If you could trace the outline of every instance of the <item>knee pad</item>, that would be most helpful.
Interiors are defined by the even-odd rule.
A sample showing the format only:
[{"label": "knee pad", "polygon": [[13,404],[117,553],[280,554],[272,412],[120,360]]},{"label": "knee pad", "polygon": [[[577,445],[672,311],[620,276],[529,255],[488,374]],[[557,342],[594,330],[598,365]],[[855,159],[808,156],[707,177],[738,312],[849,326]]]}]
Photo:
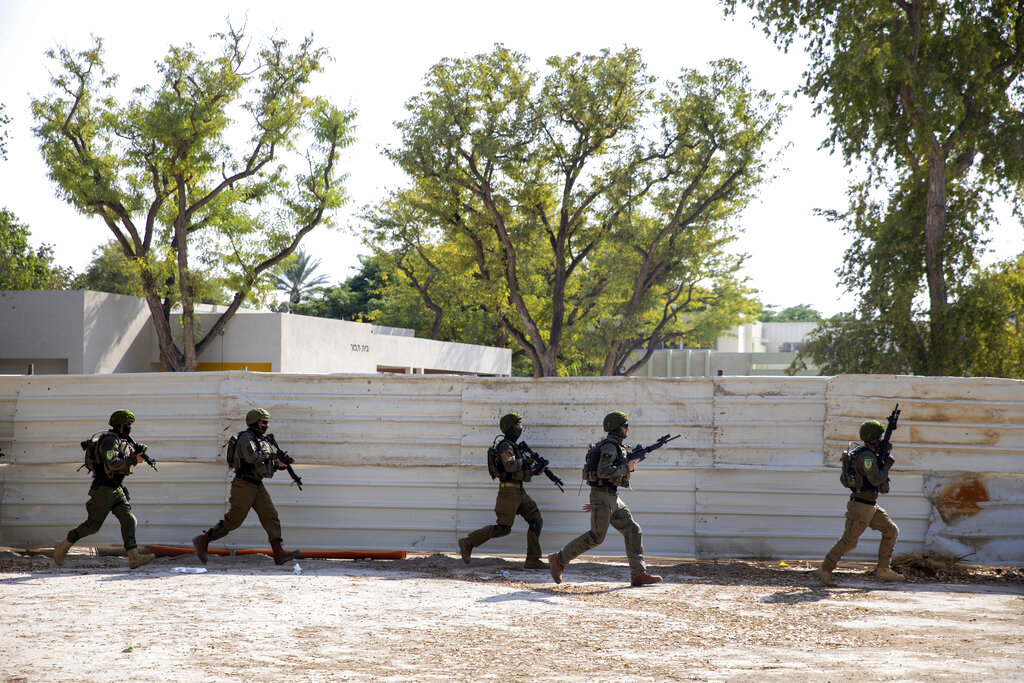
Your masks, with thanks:
[{"label": "knee pad", "polygon": [[493,526],[494,532],[493,538],[502,537],[511,534],[512,526],[502,525],[497,525],[497,524]]},{"label": "knee pad", "polygon": [[543,519],[539,517],[529,522],[529,531],[537,535],[540,535],[543,525]]}]

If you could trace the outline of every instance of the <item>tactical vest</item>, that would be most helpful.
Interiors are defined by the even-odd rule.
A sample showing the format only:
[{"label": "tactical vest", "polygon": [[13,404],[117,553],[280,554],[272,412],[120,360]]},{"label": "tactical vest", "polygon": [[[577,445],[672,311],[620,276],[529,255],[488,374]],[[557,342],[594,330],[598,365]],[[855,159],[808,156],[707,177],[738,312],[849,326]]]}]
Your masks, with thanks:
[{"label": "tactical vest", "polygon": [[[277,469],[277,460],[276,449],[266,440],[248,430],[244,430],[228,441],[228,449],[229,467],[232,460],[236,476],[258,484],[263,478],[272,478]],[[238,441],[247,432],[253,435],[254,450],[267,456],[263,463],[250,463],[244,460],[239,452]]]}]

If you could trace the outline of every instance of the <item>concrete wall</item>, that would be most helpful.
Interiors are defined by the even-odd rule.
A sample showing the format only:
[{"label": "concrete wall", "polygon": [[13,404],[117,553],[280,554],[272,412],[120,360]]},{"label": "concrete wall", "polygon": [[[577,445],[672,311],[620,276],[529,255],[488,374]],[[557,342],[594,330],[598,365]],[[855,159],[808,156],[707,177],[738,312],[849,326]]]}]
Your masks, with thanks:
[{"label": "concrete wall", "polygon": [[[563,494],[543,476],[528,486],[544,515],[543,548],[550,553],[588,527],[578,475],[587,443],[600,438],[599,421],[611,408],[629,412],[633,438],[646,443],[666,433],[683,435],[645,460],[624,497],[643,528],[647,554],[682,557],[820,558],[841,533],[847,492],[838,484],[837,458],[864,418],[884,418],[898,401],[902,410],[892,492],[882,500],[902,530],[897,552],[942,549],[979,563],[1024,564],[1024,394],[1019,380],[855,376],[791,378],[729,377],[702,379],[592,378],[543,379],[295,375],[236,372],[201,373],[0,378],[0,450],[7,454],[0,469],[0,543],[20,547],[49,545],[84,518],[88,476],[76,470],[82,459],[78,441],[101,429],[112,410],[129,406],[140,417],[133,435],[149,445],[160,472],[141,465],[128,481],[143,543],[187,544],[191,536],[215,523],[224,512],[230,477],[223,463],[223,447],[250,406],[263,406],[272,413],[271,430],[296,459],[305,485],[301,493],[281,474],[269,482],[290,545],[307,548],[397,549],[454,552],[458,537],[493,520],[495,485],[486,474],[485,454],[501,414],[513,409],[524,415],[524,439],[549,459],[568,487]],[[266,546],[266,538],[254,517],[221,543],[229,547]],[[519,520],[510,536],[492,541],[481,552],[524,552],[524,525]],[[869,530],[849,559],[869,559],[877,549],[878,534]],[[89,543],[117,544],[120,536],[112,518]],[[622,544],[613,533],[599,551],[621,555]]]}]

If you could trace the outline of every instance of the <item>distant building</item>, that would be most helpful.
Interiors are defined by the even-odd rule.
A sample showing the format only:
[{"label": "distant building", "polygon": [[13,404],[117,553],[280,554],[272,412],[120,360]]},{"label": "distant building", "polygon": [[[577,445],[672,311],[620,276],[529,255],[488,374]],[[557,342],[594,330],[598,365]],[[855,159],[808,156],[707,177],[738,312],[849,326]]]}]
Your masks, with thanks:
[{"label": "distant building", "polygon": [[[730,335],[717,338],[713,349],[664,349],[656,350],[646,365],[637,371],[636,376],[663,377],[692,377],[724,375],[736,376],[757,375],[783,375],[805,342],[806,337],[817,327],[818,323],[792,322],[754,322],[734,327]],[[796,373],[800,375],[818,375],[818,369],[808,362],[808,369]],[[636,359],[642,355],[639,351],[633,354]]]},{"label": "distant building", "polygon": [[[296,373],[348,373],[463,374],[506,376],[511,375],[511,353],[509,349],[415,338],[413,330],[283,313],[240,310],[228,323],[223,335],[200,356],[198,370],[242,370]],[[30,366],[35,374],[91,374],[161,372],[157,339],[144,298],[82,290],[61,291],[0,291],[0,374],[26,374]],[[197,306],[200,328],[210,329],[224,307]],[[172,325],[180,330],[179,316],[171,314]]]}]

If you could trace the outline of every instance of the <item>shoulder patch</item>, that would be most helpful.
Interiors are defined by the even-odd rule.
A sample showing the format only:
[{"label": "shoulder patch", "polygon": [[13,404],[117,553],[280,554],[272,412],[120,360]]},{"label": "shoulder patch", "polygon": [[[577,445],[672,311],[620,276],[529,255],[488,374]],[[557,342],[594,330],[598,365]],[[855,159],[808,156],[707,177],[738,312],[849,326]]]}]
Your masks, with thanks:
[{"label": "shoulder patch", "polygon": [[863,465],[866,470],[871,470],[873,466],[873,458],[868,457],[863,460]]},{"label": "shoulder patch", "polygon": [[113,459],[115,454],[115,449],[111,449],[106,451],[105,455],[108,460],[112,460]]}]

